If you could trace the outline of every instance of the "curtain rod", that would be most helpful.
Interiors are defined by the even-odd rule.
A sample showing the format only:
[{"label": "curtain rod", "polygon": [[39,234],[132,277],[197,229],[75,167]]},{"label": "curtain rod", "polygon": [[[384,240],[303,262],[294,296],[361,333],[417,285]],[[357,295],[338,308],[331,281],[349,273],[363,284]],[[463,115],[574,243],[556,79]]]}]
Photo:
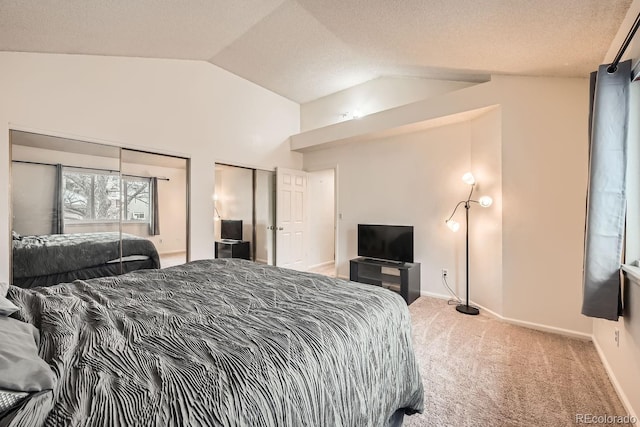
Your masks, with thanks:
[{"label": "curtain rod", "polygon": [[633,25],[626,37],[623,43],[613,61],[607,69],[607,73],[614,73],[617,69],[617,67],[624,53],[628,47],[640,25],[640,12],[635,20]]},{"label": "curtain rod", "polygon": [[[79,166],[61,165],[64,167],[78,169],[100,171],[112,173],[117,172],[121,171],[98,168],[84,167]],[[57,164],[46,163],[40,162],[27,161],[17,160],[12,160],[12,162],[27,164],[41,165],[50,166],[57,166]],[[143,176],[124,174],[122,176],[128,177],[149,179],[147,178],[155,178],[153,177]],[[170,181],[170,178],[160,177],[154,177],[159,180]]]}]

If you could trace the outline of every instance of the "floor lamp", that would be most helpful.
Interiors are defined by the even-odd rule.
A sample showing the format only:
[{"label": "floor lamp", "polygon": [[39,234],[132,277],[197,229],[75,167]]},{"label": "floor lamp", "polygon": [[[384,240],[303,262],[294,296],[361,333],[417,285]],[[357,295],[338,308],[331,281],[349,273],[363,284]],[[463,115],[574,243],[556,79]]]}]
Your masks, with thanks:
[{"label": "floor lamp", "polygon": [[459,304],[456,306],[456,310],[461,313],[469,315],[475,315],[479,314],[479,308],[469,305],[469,211],[472,203],[476,203],[483,207],[489,207],[492,203],[491,197],[487,196],[483,196],[478,200],[471,200],[475,188],[476,182],[472,174],[469,172],[463,175],[462,180],[467,184],[471,185],[471,190],[466,200],[462,200],[457,204],[449,218],[445,221],[447,225],[452,231],[456,232],[460,229],[460,224],[452,219],[459,207],[463,205],[465,209],[466,235],[466,304]]}]

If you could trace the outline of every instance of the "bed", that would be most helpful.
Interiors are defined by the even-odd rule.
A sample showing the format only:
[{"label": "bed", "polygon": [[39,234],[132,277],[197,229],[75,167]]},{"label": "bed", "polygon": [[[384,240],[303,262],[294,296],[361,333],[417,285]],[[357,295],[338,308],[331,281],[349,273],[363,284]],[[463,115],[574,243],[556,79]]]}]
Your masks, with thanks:
[{"label": "bed", "polygon": [[199,260],[167,269],[138,271],[119,276],[67,283],[45,288],[23,289],[11,285],[7,296],[19,309],[13,316],[40,329],[39,355],[51,366],[57,380],[53,390],[34,393],[0,419],[0,426],[41,425],[124,425],[165,426],[181,425],[250,426],[379,426],[395,424],[404,415],[423,411],[423,388],[412,346],[410,316],[404,299],[385,289],[318,275],[273,267],[238,259]]},{"label": "bed", "polygon": [[[125,233],[113,232],[58,234],[30,236],[19,236],[14,233],[13,242],[13,284],[20,287],[27,288],[38,286],[46,286],[78,279],[86,280],[92,278],[116,275],[142,269],[160,268],[159,256],[155,246],[150,240]],[[120,259],[120,245],[122,235],[122,263]]]}]

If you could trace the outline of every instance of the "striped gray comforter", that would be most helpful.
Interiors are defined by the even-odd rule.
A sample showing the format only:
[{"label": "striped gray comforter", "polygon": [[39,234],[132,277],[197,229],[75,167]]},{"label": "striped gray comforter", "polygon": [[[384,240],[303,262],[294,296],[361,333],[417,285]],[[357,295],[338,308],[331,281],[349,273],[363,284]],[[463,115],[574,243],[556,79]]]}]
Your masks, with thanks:
[{"label": "striped gray comforter", "polygon": [[[52,397],[53,407],[43,423],[47,425],[144,426],[204,425],[243,426],[383,426],[399,408],[410,414],[423,409],[423,390],[412,347],[409,312],[402,298],[382,288],[233,259],[197,261],[163,270],[138,271],[121,276],[62,284],[47,288],[22,289],[11,286],[8,296],[21,308],[17,316],[41,329],[41,355],[53,368],[59,379]],[[13,414],[13,425],[33,423],[34,403]],[[37,405],[51,405],[45,401]]]}]

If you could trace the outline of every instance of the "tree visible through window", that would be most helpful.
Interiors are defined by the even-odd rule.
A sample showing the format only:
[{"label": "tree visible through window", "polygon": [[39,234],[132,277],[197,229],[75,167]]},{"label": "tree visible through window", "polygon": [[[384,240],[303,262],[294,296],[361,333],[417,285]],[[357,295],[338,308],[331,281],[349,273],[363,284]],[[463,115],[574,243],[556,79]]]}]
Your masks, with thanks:
[{"label": "tree visible through window", "polygon": [[150,179],[125,177],[122,178],[122,191],[120,187],[121,179],[119,175],[100,172],[82,172],[66,169],[63,173],[63,192],[64,219],[69,222],[102,221],[107,222],[119,220],[121,207],[121,190],[123,197],[124,205],[122,209],[123,220],[148,222],[150,218],[149,212],[150,200]]},{"label": "tree visible through window", "polygon": [[126,177],[123,181],[124,193],[124,198],[126,201],[124,208],[124,219],[130,221],[141,221],[148,222],[150,219],[150,179],[145,178],[141,179],[137,178],[135,179]]}]

